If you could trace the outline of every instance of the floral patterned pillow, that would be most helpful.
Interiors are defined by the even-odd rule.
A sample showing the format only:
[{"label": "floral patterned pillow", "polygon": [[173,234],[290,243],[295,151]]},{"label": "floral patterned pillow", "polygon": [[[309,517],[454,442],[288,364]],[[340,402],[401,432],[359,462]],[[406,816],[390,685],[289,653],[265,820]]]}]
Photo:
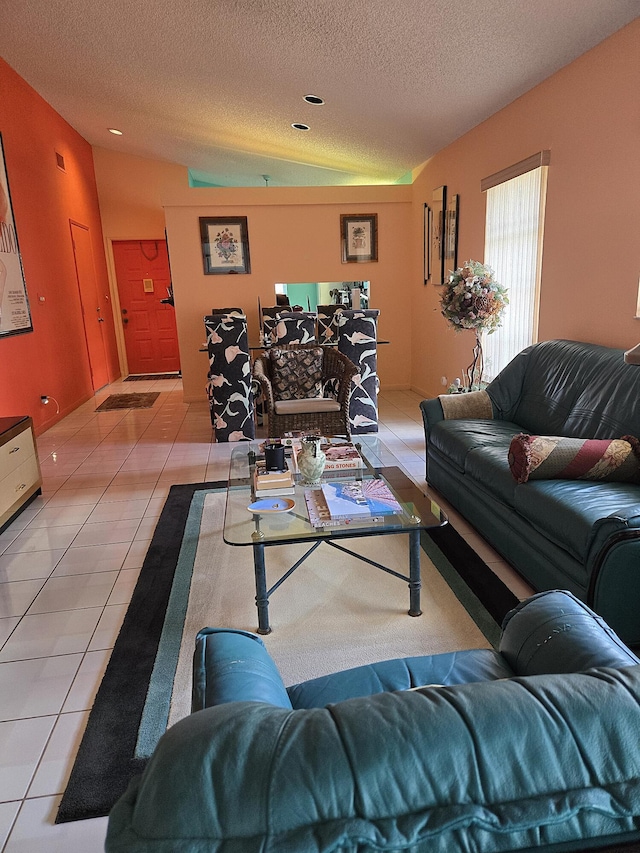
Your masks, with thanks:
[{"label": "floral patterned pillow", "polygon": [[530,479],[557,479],[603,481],[631,481],[640,482],[640,442],[634,436],[624,436],[619,439],[581,439],[557,436],[538,436],[521,433],[512,438],[508,455],[510,470],[518,483],[523,483]]},{"label": "floral patterned pillow", "polygon": [[277,400],[303,399],[322,396],[322,368],[323,352],[321,347],[299,349],[271,348],[270,353],[274,394]]}]

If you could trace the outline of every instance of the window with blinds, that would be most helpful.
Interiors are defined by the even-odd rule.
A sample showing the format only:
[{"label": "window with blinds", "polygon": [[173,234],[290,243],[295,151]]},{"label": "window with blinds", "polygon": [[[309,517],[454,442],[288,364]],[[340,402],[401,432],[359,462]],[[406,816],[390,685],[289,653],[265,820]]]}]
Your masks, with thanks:
[{"label": "window with blinds", "polygon": [[547,174],[550,157],[550,151],[543,151],[482,181],[481,188],[486,194],[486,214],[484,262],[494,269],[496,280],[508,288],[509,303],[504,312],[501,326],[493,334],[485,336],[483,341],[485,382],[491,380],[517,353],[537,340],[538,313]]}]

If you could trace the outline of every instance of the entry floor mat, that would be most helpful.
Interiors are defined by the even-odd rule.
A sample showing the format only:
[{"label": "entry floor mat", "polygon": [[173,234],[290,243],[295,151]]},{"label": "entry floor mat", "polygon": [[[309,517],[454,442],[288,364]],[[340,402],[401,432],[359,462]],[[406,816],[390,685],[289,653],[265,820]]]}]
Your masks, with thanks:
[{"label": "entry floor mat", "polygon": [[152,407],[159,395],[159,391],[158,392],[144,393],[120,394],[110,395],[97,407],[96,412],[101,412],[119,409],[128,409],[133,408],[140,409]]},{"label": "entry floor mat", "polygon": [[174,379],[181,378],[181,372],[171,372],[169,373],[129,375],[124,381],[149,381],[167,379]]}]

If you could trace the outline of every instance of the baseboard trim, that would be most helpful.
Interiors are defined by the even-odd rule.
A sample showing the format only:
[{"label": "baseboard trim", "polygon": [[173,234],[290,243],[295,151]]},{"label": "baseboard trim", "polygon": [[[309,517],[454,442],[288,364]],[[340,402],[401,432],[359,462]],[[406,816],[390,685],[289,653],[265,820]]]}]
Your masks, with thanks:
[{"label": "baseboard trim", "polygon": [[423,397],[423,399],[431,399],[434,395],[424,390],[411,385],[410,389],[412,392],[417,394]]}]

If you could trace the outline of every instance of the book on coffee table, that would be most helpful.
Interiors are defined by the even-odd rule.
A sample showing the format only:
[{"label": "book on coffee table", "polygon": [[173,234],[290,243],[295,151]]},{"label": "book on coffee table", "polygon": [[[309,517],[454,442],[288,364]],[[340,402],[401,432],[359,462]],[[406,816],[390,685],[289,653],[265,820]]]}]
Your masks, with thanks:
[{"label": "book on coffee table", "polygon": [[352,442],[344,442],[340,443],[321,443],[321,449],[325,454],[326,459],[324,471],[333,471],[347,469],[356,469],[364,467],[364,461],[358,450]]},{"label": "book on coffee table", "polygon": [[403,509],[383,480],[379,479],[324,483],[319,489],[305,489],[305,500],[311,524],[315,527],[335,526],[355,521],[379,520],[388,515],[402,513]]},{"label": "book on coffee table", "polygon": [[290,463],[288,461],[288,466],[286,470],[280,471],[266,471],[264,460],[257,460],[255,465],[253,486],[256,497],[287,495],[295,493],[295,485]]},{"label": "book on coffee table", "polygon": [[265,497],[273,497],[293,495],[295,494],[295,487],[293,486],[255,488],[254,491],[256,499],[259,499]]}]

